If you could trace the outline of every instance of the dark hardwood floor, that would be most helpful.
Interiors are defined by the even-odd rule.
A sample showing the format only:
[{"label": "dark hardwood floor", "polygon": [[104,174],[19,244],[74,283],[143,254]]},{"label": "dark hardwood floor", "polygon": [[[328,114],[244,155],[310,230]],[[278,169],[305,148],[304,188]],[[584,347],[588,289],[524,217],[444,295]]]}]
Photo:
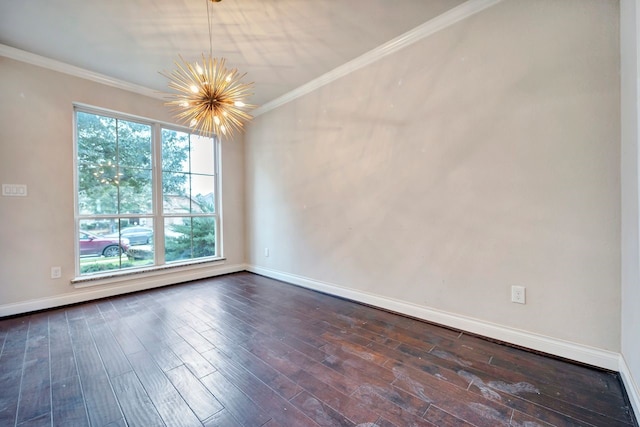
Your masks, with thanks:
[{"label": "dark hardwood floor", "polygon": [[240,273],[33,314],[0,320],[0,426],[297,426],[358,426],[365,427],[444,426],[633,426],[633,420],[617,375],[515,349],[461,333],[247,273]]}]

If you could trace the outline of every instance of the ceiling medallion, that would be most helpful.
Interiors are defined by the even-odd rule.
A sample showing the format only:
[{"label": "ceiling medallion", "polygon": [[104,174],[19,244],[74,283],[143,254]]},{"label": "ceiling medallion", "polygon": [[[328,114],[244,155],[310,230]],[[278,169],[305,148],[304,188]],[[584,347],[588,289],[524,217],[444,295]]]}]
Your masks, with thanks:
[{"label": "ceiling medallion", "polygon": [[209,23],[210,49],[209,55],[202,54],[202,62],[187,62],[179,55],[180,61],[175,61],[176,69],[170,73],[161,72],[169,81],[168,86],[179,93],[168,94],[171,100],[165,103],[174,110],[177,119],[202,134],[209,136],[216,135],[220,137],[233,135],[233,131],[242,131],[244,122],[248,121],[253,117],[246,112],[255,106],[244,102],[251,93],[253,83],[245,83],[241,81],[247,73],[240,74],[237,69],[226,69],[226,59],[212,57],[211,19],[209,8],[209,2],[218,2],[222,0],[206,0]]}]

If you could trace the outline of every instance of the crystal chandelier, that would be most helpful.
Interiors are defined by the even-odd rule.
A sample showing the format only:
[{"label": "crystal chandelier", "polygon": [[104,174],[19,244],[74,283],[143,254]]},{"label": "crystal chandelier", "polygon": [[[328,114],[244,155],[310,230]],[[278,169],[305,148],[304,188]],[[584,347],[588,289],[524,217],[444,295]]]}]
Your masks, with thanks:
[{"label": "crystal chandelier", "polygon": [[174,110],[175,116],[178,120],[204,135],[231,136],[234,131],[242,131],[243,123],[253,118],[247,112],[253,105],[247,104],[243,101],[251,94],[252,83],[244,83],[240,80],[247,74],[240,74],[237,69],[226,69],[224,58],[212,58],[212,28],[209,2],[218,2],[222,0],[206,0],[208,17],[210,50],[209,55],[202,54],[202,62],[187,62],[179,55],[180,61],[175,61],[176,69],[170,73],[160,72],[169,79],[168,87],[178,92],[169,94],[170,100],[166,104]]}]

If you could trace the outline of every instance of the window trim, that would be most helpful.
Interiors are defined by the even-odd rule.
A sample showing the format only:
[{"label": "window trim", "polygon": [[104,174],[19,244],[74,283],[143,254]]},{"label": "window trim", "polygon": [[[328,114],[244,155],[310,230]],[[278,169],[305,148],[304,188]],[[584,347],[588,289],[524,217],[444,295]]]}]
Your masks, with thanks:
[{"label": "window trim", "polygon": [[[70,281],[76,287],[92,286],[110,279],[108,283],[115,281],[127,280],[128,277],[138,275],[142,277],[155,274],[159,271],[168,270],[188,270],[223,263],[226,259],[224,254],[222,190],[222,153],[220,137],[213,135],[214,153],[214,196],[215,210],[214,215],[216,223],[216,255],[212,256],[178,261],[166,262],[164,251],[164,219],[162,189],[162,129],[201,135],[186,127],[171,123],[85,104],[81,103],[72,103],[73,154],[74,248],[75,277]],[[139,267],[104,271],[88,274],[80,274],[80,267],[79,222],[87,216],[79,214],[79,176],[77,115],[78,111],[90,114],[105,116],[119,120],[130,121],[147,125],[151,127],[152,140],[151,146],[152,166],[151,172],[152,180],[152,197],[153,211],[152,215],[122,214],[94,215],[91,217],[115,217],[122,218],[143,216],[152,218],[154,233],[154,247],[160,250],[154,250],[153,264]]]}]

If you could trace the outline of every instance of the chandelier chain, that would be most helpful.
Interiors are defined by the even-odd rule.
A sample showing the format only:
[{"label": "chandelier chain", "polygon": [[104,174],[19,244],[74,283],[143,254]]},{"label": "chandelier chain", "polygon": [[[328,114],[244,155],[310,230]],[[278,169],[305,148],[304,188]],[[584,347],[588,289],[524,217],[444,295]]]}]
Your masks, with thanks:
[{"label": "chandelier chain", "polygon": [[212,49],[212,23],[210,7],[210,0],[205,0],[207,7],[208,28],[209,36],[209,56],[213,58]]}]

